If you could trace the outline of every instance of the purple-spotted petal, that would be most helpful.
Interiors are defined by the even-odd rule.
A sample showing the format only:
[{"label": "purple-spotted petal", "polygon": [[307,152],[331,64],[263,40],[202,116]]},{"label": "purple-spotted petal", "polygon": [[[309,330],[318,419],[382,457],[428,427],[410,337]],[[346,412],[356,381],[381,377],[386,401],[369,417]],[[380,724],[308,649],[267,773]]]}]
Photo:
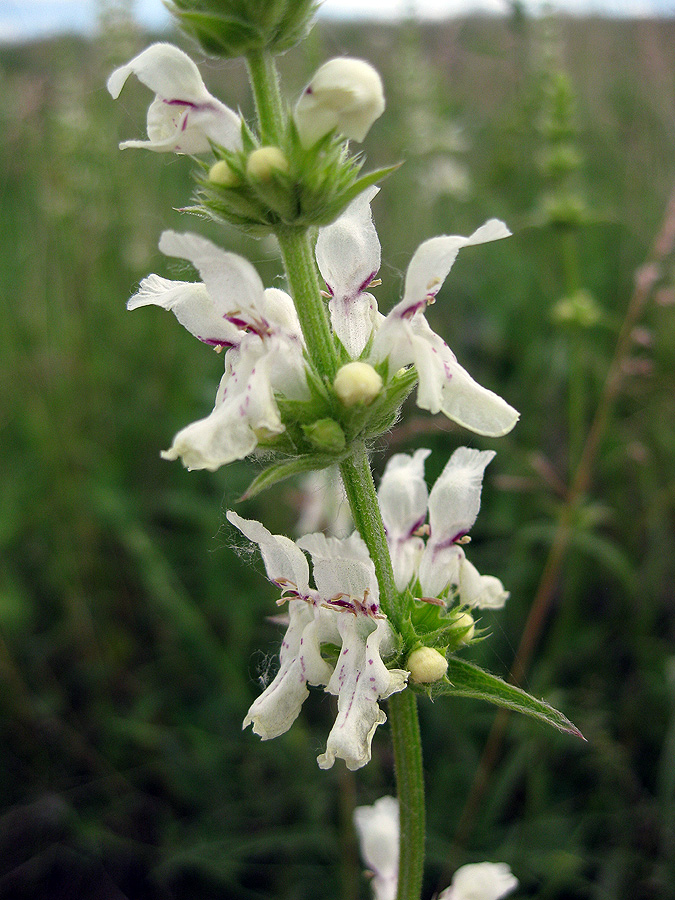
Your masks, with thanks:
[{"label": "purple-spotted petal", "polygon": [[318,757],[319,768],[330,769],[336,758],[344,759],[348,769],[353,771],[367,764],[371,757],[371,744],[376,727],[386,721],[386,716],[378,705],[378,701],[406,688],[408,672],[397,669],[387,669],[380,655],[393,639],[388,622],[345,613],[337,614],[337,624],[342,640],[342,649],[326,691],[338,696],[338,714],[328,739],[325,753]]},{"label": "purple-spotted petal", "polygon": [[331,677],[332,669],[321,655],[320,646],[322,642],[335,639],[336,631],[329,611],[315,608],[303,600],[295,599],[289,602],[289,625],[282,642],[280,654],[280,668],[274,679],[251,706],[243,722],[243,729],[252,724],[253,732],[266,741],[287,732],[300,712],[302,704],[308,695],[307,685],[325,685]]}]

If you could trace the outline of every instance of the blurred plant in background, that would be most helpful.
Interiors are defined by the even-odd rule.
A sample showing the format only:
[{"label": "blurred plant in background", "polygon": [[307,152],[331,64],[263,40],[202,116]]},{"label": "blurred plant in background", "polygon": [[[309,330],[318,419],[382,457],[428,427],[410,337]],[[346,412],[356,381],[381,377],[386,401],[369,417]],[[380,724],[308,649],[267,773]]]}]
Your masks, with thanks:
[{"label": "blurred plant in background", "polygon": [[[155,236],[165,227],[185,227],[168,209],[190,198],[189,172],[175,160],[121,157],[114,148],[134,115],[141,133],[146,97],[127,96],[116,127],[102,86],[110,69],[146,46],[146,37],[130,38],[115,52],[110,31],[97,43],[65,39],[2,50],[3,294],[6,309],[0,383],[5,478],[1,498],[0,694],[2,705],[0,893],[5,896],[70,896],[93,897],[308,896],[366,896],[349,824],[356,796],[350,774],[317,772],[314,756],[329,728],[329,710],[312,698],[289,734],[250,753],[239,729],[244,713],[267,679],[278,633],[264,622],[273,595],[226,550],[222,514],[252,479],[249,464],[189,477],[156,458],[158,424],[169,435],[202,413],[218,386],[218,358],[195,354],[192,339],[159,314],[128,322],[121,302],[157,263]],[[590,739],[584,752],[526,722],[513,722],[464,851],[452,847],[448,809],[462,809],[492,717],[488,708],[451,698],[426,709],[429,857],[428,892],[447,886],[453,871],[468,860],[503,859],[519,874],[521,896],[667,898],[672,886],[673,758],[673,512],[673,259],[668,252],[638,280],[650,290],[617,376],[621,387],[608,413],[586,506],[552,597],[551,610],[532,658],[527,686],[557,701]],[[478,571],[497,571],[513,595],[490,640],[474,646],[470,658],[506,675],[537,585],[565,492],[568,418],[551,412],[565,408],[568,385],[566,333],[549,315],[566,290],[555,228],[522,229],[546,187],[536,165],[540,102],[534,22],[462,19],[424,30],[422,44],[468,136],[474,194],[459,206],[440,202],[422,230],[412,227],[405,165],[380,200],[378,222],[391,276],[377,293],[383,309],[400,296],[394,285],[420,238],[447,230],[463,234],[493,213],[507,220],[519,237],[490,249],[490,265],[455,264],[451,312],[437,303],[429,316],[479,382],[496,385],[523,414],[516,445],[502,439],[494,480],[507,490],[486,494],[471,550]],[[575,176],[593,214],[578,244],[583,282],[604,314],[586,345],[587,416],[597,405],[636,273],[649,254],[675,174],[670,22],[561,21],[558,38],[576,96],[576,141],[585,165]],[[321,25],[305,45],[308,58],[288,52],[282,71],[300,90],[326,47],[369,58],[394,85],[401,29]],[[420,439],[433,450],[428,474],[459,442],[451,426],[415,416],[391,434],[399,450]],[[208,88],[249,115],[244,67],[231,63],[203,69]],[[360,779],[359,802],[391,792],[391,761],[383,741]],[[240,239],[231,231],[227,247],[253,253],[265,285],[277,274],[267,244]],[[264,514],[270,530],[288,533],[287,489],[281,484]],[[374,166],[389,163],[374,141],[367,152]],[[245,515],[262,518],[262,502],[252,499]],[[87,121],[77,138],[67,134],[69,121]],[[474,311],[474,297],[495,299]],[[247,604],[224,603],[235,591]]]}]

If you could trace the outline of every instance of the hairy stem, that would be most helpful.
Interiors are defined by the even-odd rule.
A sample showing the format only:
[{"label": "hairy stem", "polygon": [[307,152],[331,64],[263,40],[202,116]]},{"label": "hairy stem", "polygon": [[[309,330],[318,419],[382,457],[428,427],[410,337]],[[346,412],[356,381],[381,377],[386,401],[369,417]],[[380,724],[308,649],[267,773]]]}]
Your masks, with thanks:
[{"label": "hairy stem", "polygon": [[397,900],[418,900],[421,894],[424,862],[425,822],[425,795],[420,734],[416,695],[408,689],[389,698],[388,707],[394,750],[400,821],[400,850]]},{"label": "hairy stem", "polygon": [[255,105],[261,140],[263,144],[277,144],[282,134],[284,125],[284,112],[279,87],[279,80],[274,57],[265,51],[257,51],[249,54],[246,58],[250,82],[253,90]]},{"label": "hairy stem", "polygon": [[301,231],[289,230],[278,235],[286,273],[310,359],[321,376],[332,381],[337,371],[337,356],[325,305],[321,294],[311,242],[308,233]]}]

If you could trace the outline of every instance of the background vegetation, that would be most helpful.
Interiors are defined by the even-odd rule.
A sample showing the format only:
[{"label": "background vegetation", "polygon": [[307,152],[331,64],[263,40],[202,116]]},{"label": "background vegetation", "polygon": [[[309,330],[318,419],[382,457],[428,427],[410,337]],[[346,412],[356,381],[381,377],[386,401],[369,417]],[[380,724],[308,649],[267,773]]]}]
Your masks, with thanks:
[{"label": "background vegetation", "polygon": [[[121,17],[108,14],[96,40],[63,39],[1,50],[0,407],[0,898],[213,899],[368,897],[350,826],[352,807],[392,790],[392,763],[385,726],[375,739],[373,762],[358,775],[315,767],[331,721],[331,700],[316,691],[288,735],[264,745],[239,726],[274,663],[279,630],[265,619],[276,609],[261,569],[236,552],[223,516],[255,473],[255,462],[192,475],[158,458],[178,428],[209,411],[223,362],[158,310],[126,314],[124,303],[144,274],[181,271],[157,254],[157,239],[166,227],[197,228],[255,260],[269,285],[280,274],[272,246],[242,240],[178,213],[191,194],[189,159],[117,150],[118,140],[142,134],[148,94],[135,84],[114,105],[104,89],[106,74],[149,42]],[[385,312],[398,296],[407,262],[419,241],[439,233],[469,233],[490,215],[504,218],[516,234],[510,241],[463,251],[430,317],[471,372],[522,411],[521,424],[496,446],[471,555],[481,571],[498,574],[513,594],[505,611],[482,618],[493,636],[471,652],[484,666],[506,677],[525,631],[526,687],[560,707],[585,732],[587,745],[515,718],[492,737],[481,790],[475,778],[495,711],[478,703],[444,700],[422,708],[429,809],[428,894],[445,886],[454,867],[471,860],[508,861],[522,883],[518,897],[588,900],[654,900],[675,897],[675,546],[675,295],[672,279],[673,212],[654,252],[675,177],[675,22],[589,20],[529,21],[515,7],[510,19],[469,18],[432,26],[317,26],[309,42],[281,60],[289,98],[324,58],[341,53],[366,56],[382,71],[390,107],[365,144],[372,165],[407,160],[373,204],[385,256],[378,301]],[[392,450],[431,445],[430,479],[458,444],[482,442],[414,409],[390,437]],[[302,502],[300,485],[284,485],[242,510],[290,534]],[[251,108],[240,63],[205,62],[207,85],[233,107]],[[592,452],[581,450],[599,402],[603,411]],[[384,443],[374,456],[380,470],[386,458]]]}]

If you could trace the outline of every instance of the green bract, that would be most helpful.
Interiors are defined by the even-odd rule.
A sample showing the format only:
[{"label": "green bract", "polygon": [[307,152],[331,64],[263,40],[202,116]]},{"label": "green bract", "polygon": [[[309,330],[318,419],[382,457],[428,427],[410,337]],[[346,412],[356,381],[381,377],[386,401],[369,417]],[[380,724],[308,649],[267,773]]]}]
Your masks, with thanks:
[{"label": "green bract", "polygon": [[285,134],[276,149],[287,163],[287,167],[271,167],[265,178],[260,177],[255,167],[249,165],[250,158],[262,149],[259,140],[247,126],[242,127],[242,150],[232,150],[214,145],[216,159],[225,163],[229,172],[226,180],[217,176],[226,168],[216,169],[216,177],[210,176],[207,166],[197,175],[198,191],[195,212],[201,212],[218,221],[225,221],[257,235],[288,228],[301,229],[323,226],[333,222],[356,196],[395,170],[395,166],[360,175],[364,160],[363,155],[349,155],[344,140],[332,133],[308,148],[303,147],[293,122],[289,121]]}]

